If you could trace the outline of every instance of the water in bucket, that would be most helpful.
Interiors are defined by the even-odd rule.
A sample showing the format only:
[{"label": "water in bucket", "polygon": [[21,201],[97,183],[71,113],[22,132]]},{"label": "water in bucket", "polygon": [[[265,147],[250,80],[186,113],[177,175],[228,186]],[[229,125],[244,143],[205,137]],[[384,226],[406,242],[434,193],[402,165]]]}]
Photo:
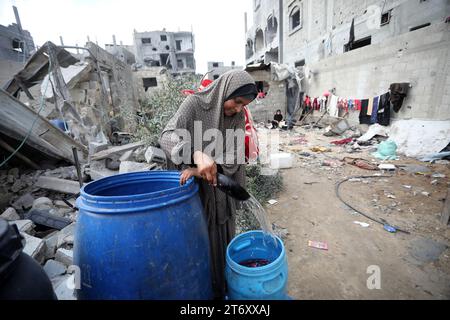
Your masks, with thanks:
[{"label": "water in bucket", "polygon": [[[266,212],[264,208],[254,196],[250,194],[250,198],[247,200],[242,202],[242,208],[252,213],[256,218],[259,224],[262,231],[271,238],[276,247],[278,246],[278,242],[276,239],[276,237],[271,225],[268,221]],[[262,240],[266,242],[265,238]]]}]

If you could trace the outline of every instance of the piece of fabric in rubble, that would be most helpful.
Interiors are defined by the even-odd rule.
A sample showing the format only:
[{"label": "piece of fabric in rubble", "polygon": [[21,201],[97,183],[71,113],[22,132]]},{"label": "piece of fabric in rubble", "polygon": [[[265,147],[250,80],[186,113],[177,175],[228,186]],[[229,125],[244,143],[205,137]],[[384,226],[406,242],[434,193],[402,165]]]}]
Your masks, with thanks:
[{"label": "piece of fabric in rubble", "polygon": [[[226,129],[245,130],[244,112],[238,113],[231,117],[225,117],[223,109],[225,99],[238,89],[246,85],[255,83],[252,77],[245,71],[229,71],[216,80],[204,90],[187,97],[161,134],[160,139],[160,144],[167,156],[169,169],[185,169],[189,164],[183,163],[177,166],[173,161],[172,155],[179,155],[185,152],[186,144],[191,152],[186,158],[190,159],[195,151],[203,151],[212,141],[203,141],[195,143],[194,130],[194,121],[201,121],[201,137],[209,129],[218,129],[224,138],[224,153],[232,156],[234,162],[221,165],[224,173],[245,188],[245,168],[240,161],[244,156],[244,136],[235,143],[231,144],[226,142]],[[199,180],[199,191],[207,221],[211,248],[214,295],[219,298],[224,296],[226,289],[226,284],[224,272],[225,268],[226,247],[235,235],[235,222],[236,200],[203,180]],[[176,129],[186,129],[190,134],[191,140],[182,140],[178,134]],[[216,154],[215,162],[226,155]],[[200,136],[196,138],[203,140]],[[218,142],[216,138],[216,147]]]},{"label": "piece of fabric in rubble", "polygon": [[378,111],[379,101],[380,97],[378,96],[373,98],[373,107],[371,117],[371,124],[373,124],[377,122]]},{"label": "piece of fabric in rubble", "polygon": [[395,83],[390,85],[390,93],[391,93],[390,97],[393,108],[393,110],[397,113],[398,113],[402,106],[404,98],[406,97],[409,89],[409,83]]}]

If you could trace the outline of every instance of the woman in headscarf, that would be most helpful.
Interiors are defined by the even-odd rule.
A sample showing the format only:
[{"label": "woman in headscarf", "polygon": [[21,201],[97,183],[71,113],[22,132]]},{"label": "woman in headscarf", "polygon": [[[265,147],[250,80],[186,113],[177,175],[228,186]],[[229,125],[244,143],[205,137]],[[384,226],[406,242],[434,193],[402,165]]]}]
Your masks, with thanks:
[{"label": "woman in headscarf", "polygon": [[[237,143],[226,138],[228,129],[245,131],[245,118],[242,109],[257,97],[257,88],[253,79],[247,72],[234,70],[224,74],[203,90],[187,97],[161,134],[160,144],[167,156],[169,169],[183,170],[180,180],[181,185],[185,183],[190,177],[195,176],[199,178],[199,192],[206,216],[210,242],[212,262],[213,286],[216,298],[223,298],[226,292],[225,269],[226,247],[235,235],[235,222],[236,200],[216,188],[218,170],[238,182],[241,186],[245,187],[245,157],[239,158],[245,152],[245,134],[237,136]],[[224,139],[214,139],[203,141],[204,132],[211,129],[216,129]],[[204,153],[207,146],[211,151],[211,144],[214,144],[215,155]],[[180,134],[180,128],[189,134],[190,139]],[[197,129],[194,131],[194,122]],[[201,131],[197,128],[201,125]]]}]

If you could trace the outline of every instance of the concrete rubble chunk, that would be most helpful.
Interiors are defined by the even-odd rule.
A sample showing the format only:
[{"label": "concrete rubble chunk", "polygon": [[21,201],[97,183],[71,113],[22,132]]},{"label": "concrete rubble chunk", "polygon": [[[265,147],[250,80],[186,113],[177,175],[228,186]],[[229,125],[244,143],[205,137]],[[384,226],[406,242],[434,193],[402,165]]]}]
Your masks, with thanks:
[{"label": "concrete rubble chunk", "polygon": [[90,167],[86,169],[86,173],[90,176],[93,181],[98,180],[106,177],[115,175],[119,173],[119,171],[114,171],[106,168],[104,164],[100,161],[94,161],[90,163]]},{"label": "concrete rubble chunk", "polygon": [[43,240],[45,243],[45,258],[48,259],[52,259],[55,257],[56,251],[59,248],[57,247],[59,236],[59,231],[56,231],[44,237]]},{"label": "concrete rubble chunk", "polygon": [[128,150],[130,151],[127,151],[121,156],[119,160],[122,162],[123,161],[128,161],[132,160],[133,156],[133,150]]},{"label": "concrete rubble chunk", "polygon": [[148,164],[149,163],[153,162],[157,163],[161,163],[162,164],[166,162],[166,156],[163,150],[152,146],[148,147],[145,153],[145,158]]},{"label": "concrete rubble chunk", "polygon": [[73,250],[63,249],[65,248],[60,248],[56,251],[55,260],[60,262],[64,264],[65,266],[69,266],[73,264]]},{"label": "concrete rubble chunk", "polygon": [[11,221],[20,220],[20,216],[18,215],[16,210],[14,208],[10,207],[9,206],[0,216],[0,217],[6,220]]},{"label": "concrete rubble chunk", "polygon": [[67,269],[65,265],[57,261],[53,260],[48,260],[45,264],[43,268],[46,273],[50,279],[55,277],[58,276],[65,274]]},{"label": "concrete rubble chunk", "polygon": [[52,200],[46,197],[41,197],[34,200],[32,208],[35,209],[49,209],[53,207],[53,203]]},{"label": "concrete rubble chunk", "polygon": [[29,234],[33,234],[34,224],[31,220],[26,219],[24,220],[17,220],[9,223],[16,225],[19,231],[25,233]]},{"label": "concrete rubble chunk", "polygon": [[92,154],[91,160],[95,161],[104,159],[114,157],[114,156],[119,158],[123,153],[129,150],[133,150],[142,146],[146,143],[143,142],[135,142],[137,143],[132,143],[124,145],[113,147],[106,150],[101,151],[93,155]]},{"label": "concrete rubble chunk", "polygon": [[120,168],[119,172],[120,174],[125,173],[136,172],[145,171],[149,171],[152,167],[152,166],[146,163],[141,163],[129,161],[124,161],[120,163]]},{"label": "concrete rubble chunk", "polygon": [[16,210],[30,209],[32,206],[35,199],[34,198],[30,193],[26,193],[28,194],[23,195],[16,200],[12,205]]},{"label": "concrete rubble chunk", "polygon": [[73,244],[74,236],[76,225],[76,223],[72,223],[66,227],[59,232],[58,237],[57,244],[57,248],[59,248],[66,244],[74,245]]},{"label": "concrete rubble chunk", "polygon": [[78,194],[80,191],[80,187],[79,182],[68,180],[60,179],[52,177],[40,176],[35,184],[35,186],[46,189],[63,193],[70,194]]},{"label": "concrete rubble chunk", "polygon": [[101,151],[108,149],[108,145],[109,146],[107,142],[90,142],[89,145],[89,154],[92,155],[93,155]]},{"label": "concrete rubble chunk", "polygon": [[71,274],[68,274],[61,277],[54,281],[54,290],[58,300],[76,300],[74,286],[74,274],[70,275]]},{"label": "concrete rubble chunk", "polygon": [[26,243],[23,252],[27,254],[33,258],[38,262],[41,264],[44,262],[45,256],[45,245],[43,240],[39,238],[32,236],[22,232],[21,234],[24,236]]}]

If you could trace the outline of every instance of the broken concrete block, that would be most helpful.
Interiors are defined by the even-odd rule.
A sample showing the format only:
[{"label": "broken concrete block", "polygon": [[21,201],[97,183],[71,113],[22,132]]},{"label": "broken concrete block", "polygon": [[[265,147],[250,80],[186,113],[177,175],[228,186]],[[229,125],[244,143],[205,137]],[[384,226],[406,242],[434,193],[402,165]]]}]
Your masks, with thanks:
[{"label": "broken concrete block", "polygon": [[131,161],[133,157],[133,150],[128,150],[130,151],[127,151],[121,156],[119,160],[122,162],[123,161]]},{"label": "broken concrete block", "polygon": [[18,168],[13,168],[8,171],[8,176],[12,176],[12,177],[14,180],[19,178],[19,174],[20,172]]},{"label": "broken concrete block", "polygon": [[52,200],[46,197],[41,197],[34,200],[32,208],[35,209],[51,209],[53,206],[53,204]]},{"label": "broken concrete block", "polygon": [[59,248],[66,244],[74,245],[73,244],[74,236],[76,225],[76,223],[72,223],[66,227],[59,232],[58,237],[57,244],[57,248]]},{"label": "broken concrete block", "polygon": [[73,264],[73,250],[69,250],[61,248],[60,248],[56,251],[55,260],[60,262],[64,264],[65,266],[69,266]]},{"label": "broken concrete block", "polygon": [[23,220],[17,220],[9,223],[11,224],[15,224],[20,232],[23,232],[29,234],[33,234],[34,232],[34,230],[33,230],[35,226],[34,223],[30,220],[27,219]]},{"label": "broken concrete block", "polygon": [[6,220],[11,221],[19,220],[20,218],[20,217],[17,213],[17,212],[14,208],[10,207],[9,206],[0,216],[0,217]]},{"label": "broken concrete block", "polygon": [[90,142],[89,145],[89,154],[92,155],[104,150],[108,149],[108,145],[109,146],[107,142]]},{"label": "broken concrete block", "polygon": [[21,210],[26,209],[24,210],[31,208],[35,199],[34,198],[30,193],[26,193],[28,194],[23,195],[16,200],[12,205],[16,210]]},{"label": "broken concrete block", "polygon": [[149,171],[150,167],[150,165],[146,163],[141,163],[129,161],[125,161],[120,163],[120,168],[119,172],[120,174],[133,172],[148,171]]},{"label": "broken concrete block", "polygon": [[57,283],[54,287],[54,290],[58,300],[76,300],[74,287],[74,277],[76,277],[72,274],[73,275],[67,274],[69,275],[64,275],[61,279],[56,282]]},{"label": "broken concrete block", "polygon": [[53,260],[48,260],[45,264],[43,268],[46,273],[50,279],[55,277],[58,276],[65,274],[67,269],[65,265],[57,261]]},{"label": "broken concrete block", "polygon": [[105,164],[100,161],[92,161],[89,168],[86,168],[86,173],[90,176],[93,181],[98,180],[106,177],[115,175],[119,173],[118,171],[108,170],[110,169],[105,168]]},{"label": "broken concrete block", "polygon": [[35,184],[35,186],[45,189],[51,190],[63,193],[72,194],[78,194],[80,191],[80,187],[79,182],[74,181],[55,178],[51,177],[42,176],[40,177],[39,177]]},{"label": "broken concrete block", "polygon": [[132,143],[115,147],[104,150],[92,155],[91,160],[95,161],[113,157],[114,156],[118,157],[118,158],[125,152],[129,150],[133,150],[144,145],[146,143],[142,142],[135,142],[137,143]]},{"label": "broken concrete block", "polygon": [[56,231],[44,237],[43,240],[45,244],[45,258],[48,259],[52,259],[55,257],[56,251],[59,248],[57,247],[59,236],[59,231]]},{"label": "broken concrete block", "polygon": [[26,243],[23,252],[27,254],[33,258],[38,262],[41,264],[44,262],[45,256],[45,247],[44,242],[41,238],[34,237],[26,233],[22,232],[22,236],[24,236]]},{"label": "broken concrete block", "polygon": [[163,164],[164,163],[166,162],[166,156],[163,150],[155,147],[150,146],[146,151],[145,154],[145,158],[148,164],[149,163],[154,162]]},{"label": "broken concrete block", "polygon": [[16,193],[23,189],[27,187],[27,182],[21,179],[17,179],[19,180],[15,180],[15,181],[11,187],[10,190],[15,193]]}]

